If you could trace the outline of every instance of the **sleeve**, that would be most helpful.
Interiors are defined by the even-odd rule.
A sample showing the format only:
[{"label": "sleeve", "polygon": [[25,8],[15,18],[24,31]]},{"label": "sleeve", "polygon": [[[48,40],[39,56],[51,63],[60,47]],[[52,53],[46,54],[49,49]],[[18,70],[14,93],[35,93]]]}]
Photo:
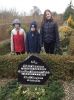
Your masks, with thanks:
[{"label": "sleeve", "polygon": [[40,33],[40,37],[41,47],[43,47],[43,43],[44,37],[44,31],[43,26],[41,26]]},{"label": "sleeve", "polygon": [[13,32],[11,32],[11,52],[14,52],[14,47],[13,36]]},{"label": "sleeve", "polygon": [[59,36],[58,27],[57,23],[55,23],[55,46],[56,48],[60,48],[60,40]]}]

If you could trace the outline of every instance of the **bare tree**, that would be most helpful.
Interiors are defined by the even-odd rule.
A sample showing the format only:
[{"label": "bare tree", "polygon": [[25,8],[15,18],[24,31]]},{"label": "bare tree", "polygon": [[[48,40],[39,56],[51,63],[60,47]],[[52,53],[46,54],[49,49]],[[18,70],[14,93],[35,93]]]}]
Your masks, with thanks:
[{"label": "bare tree", "polygon": [[41,14],[41,10],[36,6],[33,6],[33,9],[29,12],[31,12],[31,15],[35,16],[39,16]]}]

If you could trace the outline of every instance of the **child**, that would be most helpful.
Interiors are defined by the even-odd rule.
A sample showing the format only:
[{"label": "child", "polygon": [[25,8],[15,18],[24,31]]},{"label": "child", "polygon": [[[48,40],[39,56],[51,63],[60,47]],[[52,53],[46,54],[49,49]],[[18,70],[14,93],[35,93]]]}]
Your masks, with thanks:
[{"label": "child", "polygon": [[56,23],[53,21],[52,14],[50,10],[45,10],[43,17],[42,23],[40,31],[41,35],[41,41],[42,49],[44,44],[44,46],[45,52],[48,53],[53,54],[54,52],[55,47],[59,49],[60,45],[59,38],[58,28]]},{"label": "child", "polygon": [[31,23],[30,27],[30,31],[27,33],[26,40],[27,53],[40,53],[40,35],[37,30],[37,25],[35,21]]},{"label": "child", "polygon": [[21,27],[21,23],[20,23],[19,19],[15,19],[12,24],[14,28],[11,32],[11,51],[12,53],[21,54],[25,53],[25,46],[26,36],[24,31]]}]

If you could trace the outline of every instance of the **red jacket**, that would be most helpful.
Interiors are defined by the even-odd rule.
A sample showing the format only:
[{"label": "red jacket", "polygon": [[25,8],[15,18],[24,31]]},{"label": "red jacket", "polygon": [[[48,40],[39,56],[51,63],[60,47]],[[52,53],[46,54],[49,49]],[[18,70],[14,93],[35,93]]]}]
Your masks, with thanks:
[{"label": "red jacket", "polygon": [[18,33],[15,28],[14,30],[13,28],[11,35],[11,51],[18,52],[20,53],[25,52],[25,40],[26,36],[25,38],[25,33],[23,29],[20,28],[19,33],[18,35]]}]

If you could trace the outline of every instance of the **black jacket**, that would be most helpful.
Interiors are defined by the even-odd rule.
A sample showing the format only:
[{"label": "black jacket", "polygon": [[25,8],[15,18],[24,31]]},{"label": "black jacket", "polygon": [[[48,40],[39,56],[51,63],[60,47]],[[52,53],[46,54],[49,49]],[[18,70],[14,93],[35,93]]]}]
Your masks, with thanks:
[{"label": "black jacket", "polygon": [[41,46],[40,45],[40,35],[37,31],[35,32],[30,31],[30,32],[27,33],[26,38],[26,45],[27,53],[40,53]]},{"label": "black jacket", "polygon": [[55,42],[55,45],[58,49],[60,45],[59,37],[58,28],[57,24],[53,21],[51,20],[49,20],[45,22],[42,26],[40,30],[41,38],[41,46],[42,44],[42,47],[44,42],[48,43]]}]

